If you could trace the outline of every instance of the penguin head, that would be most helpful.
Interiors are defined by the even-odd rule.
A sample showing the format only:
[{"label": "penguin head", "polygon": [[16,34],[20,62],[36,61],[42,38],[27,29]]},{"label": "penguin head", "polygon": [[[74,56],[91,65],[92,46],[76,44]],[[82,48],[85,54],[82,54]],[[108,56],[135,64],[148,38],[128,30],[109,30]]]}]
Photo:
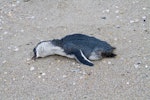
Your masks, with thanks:
[{"label": "penguin head", "polygon": [[58,46],[56,46],[50,41],[43,41],[39,43],[38,43],[34,49],[33,50],[34,56],[31,58],[35,60],[36,59],[42,57],[44,57],[55,54],[55,48],[56,50]]}]

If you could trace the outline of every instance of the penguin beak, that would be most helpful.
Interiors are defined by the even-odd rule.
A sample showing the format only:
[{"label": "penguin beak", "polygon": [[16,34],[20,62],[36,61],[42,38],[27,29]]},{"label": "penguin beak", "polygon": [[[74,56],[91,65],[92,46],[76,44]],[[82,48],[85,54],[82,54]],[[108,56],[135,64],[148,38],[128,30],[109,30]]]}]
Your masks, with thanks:
[{"label": "penguin beak", "polygon": [[35,60],[36,60],[37,57],[36,52],[36,48],[33,49],[34,56],[30,59]]}]

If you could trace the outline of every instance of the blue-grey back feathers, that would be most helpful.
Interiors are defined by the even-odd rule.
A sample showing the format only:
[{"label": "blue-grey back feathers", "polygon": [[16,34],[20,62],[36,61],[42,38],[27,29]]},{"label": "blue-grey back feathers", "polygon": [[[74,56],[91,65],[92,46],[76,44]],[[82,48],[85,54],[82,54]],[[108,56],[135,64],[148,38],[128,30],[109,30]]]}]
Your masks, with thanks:
[{"label": "blue-grey back feathers", "polygon": [[[61,39],[61,40],[63,44],[63,46],[69,43],[70,44],[72,44],[74,48],[82,50],[82,51],[87,58],[89,58],[90,54],[94,51],[98,51],[97,52],[99,51],[103,53],[104,53],[104,55],[107,53],[113,53],[114,47],[111,46],[111,45],[104,41],[102,41],[94,37],[86,36],[88,35],[78,34],[72,34],[74,35],[69,35]],[[67,53],[67,50],[66,51]]]}]

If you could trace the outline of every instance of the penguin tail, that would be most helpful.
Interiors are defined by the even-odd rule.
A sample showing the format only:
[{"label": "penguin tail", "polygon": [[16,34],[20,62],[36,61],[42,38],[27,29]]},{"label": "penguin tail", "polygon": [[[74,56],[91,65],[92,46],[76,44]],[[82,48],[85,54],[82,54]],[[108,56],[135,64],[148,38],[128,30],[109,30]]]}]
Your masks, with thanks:
[{"label": "penguin tail", "polygon": [[116,54],[112,53],[104,52],[106,53],[102,53],[102,57],[108,58],[112,58],[118,56]]}]

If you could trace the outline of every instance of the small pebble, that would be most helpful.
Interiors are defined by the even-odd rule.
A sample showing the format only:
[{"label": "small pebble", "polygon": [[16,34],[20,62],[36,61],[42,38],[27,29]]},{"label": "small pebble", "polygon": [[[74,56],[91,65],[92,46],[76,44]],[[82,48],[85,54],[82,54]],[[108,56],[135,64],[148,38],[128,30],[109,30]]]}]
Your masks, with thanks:
[{"label": "small pebble", "polygon": [[19,2],[21,1],[16,1],[17,4],[21,3]]},{"label": "small pebble", "polygon": [[27,58],[26,61],[30,61],[30,58]]},{"label": "small pebble", "polygon": [[28,17],[26,18],[33,19],[35,18],[35,16],[30,16],[32,17]]},{"label": "small pebble", "polygon": [[3,37],[0,37],[0,40],[3,40]]},{"label": "small pebble", "polygon": [[108,9],[104,10],[103,9],[103,13],[107,12],[108,13],[111,11]]},{"label": "small pebble", "polygon": [[66,90],[63,89],[60,91],[64,92]]},{"label": "small pebble", "polygon": [[145,57],[142,59],[147,60],[147,58]]},{"label": "small pebble", "polygon": [[9,33],[7,32],[6,30],[4,33],[5,35]]},{"label": "small pebble", "polygon": [[73,81],[73,85],[76,85],[75,81],[74,83]]},{"label": "small pebble", "polygon": [[30,71],[32,71],[36,68],[32,67],[31,66]]},{"label": "small pebble", "polygon": [[148,65],[145,65],[145,68],[148,68]]},{"label": "small pebble", "polygon": [[126,82],[127,85],[129,85],[129,82]]},{"label": "small pebble", "polygon": [[134,23],[135,22],[139,22],[139,19],[135,19]]},{"label": "small pebble", "polygon": [[126,39],[126,37],[123,37],[123,39]]},{"label": "small pebble", "polygon": [[119,39],[115,38],[113,39],[116,41]]},{"label": "small pebble", "polygon": [[47,74],[45,73],[40,74],[43,76],[44,76]]},{"label": "small pebble", "polygon": [[108,62],[109,66],[111,63],[109,60]]},{"label": "small pebble", "polygon": [[12,7],[15,7],[17,5],[13,4],[12,3]]},{"label": "small pebble", "polygon": [[136,64],[135,65],[134,63],[134,67],[137,68],[140,66]]},{"label": "small pebble", "polygon": [[65,31],[68,29],[64,28],[64,32]]},{"label": "small pebble", "polygon": [[17,79],[13,78],[13,82],[14,81]]},{"label": "small pebble", "polygon": [[139,65],[143,62],[137,62],[137,65]]},{"label": "small pebble", "polygon": [[58,63],[60,63],[60,60],[57,60]]},{"label": "small pebble", "polygon": [[55,69],[59,70],[61,69],[57,68]]},{"label": "small pebble", "polygon": [[12,13],[10,12],[9,11],[7,15],[10,17],[12,17]]},{"label": "small pebble", "polygon": [[73,62],[72,65],[75,65],[75,62]]},{"label": "small pebble", "polygon": [[142,19],[146,19],[146,16],[142,16]]},{"label": "small pebble", "polygon": [[146,8],[144,7],[141,9],[146,10]]},{"label": "small pebble", "polygon": [[135,1],[131,2],[134,4],[135,4]]},{"label": "small pebble", "polygon": [[119,10],[116,10],[115,13],[119,13]]},{"label": "small pebble", "polygon": [[114,27],[119,28],[120,28],[120,25],[117,25]]},{"label": "small pebble", "polygon": [[24,2],[27,2],[31,0],[29,0],[24,0]]},{"label": "small pebble", "polygon": [[7,61],[5,60],[1,63],[5,64]]},{"label": "small pebble", "polygon": [[14,51],[16,52],[19,51],[19,48],[15,47]]},{"label": "small pebble", "polygon": [[83,79],[83,76],[80,76],[80,79]]},{"label": "small pebble", "polygon": [[24,32],[24,30],[22,29],[19,31]]},{"label": "small pebble", "polygon": [[5,18],[2,16],[0,16],[0,18]]},{"label": "small pebble", "polygon": [[127,42],[131,43],[133,41],[130,40]]},{"label": "small pebble", "polygon": [[80,68],[80,66],[76,66],[79,68]]},{"label": "small pebble", "polygon": [[0,27],[0,31],[1,30],[4,28]]},{"label": "small pebble", "polygon": [[115,6],[115,8],[120,8],[117,6]]},{"label": "small pebble", "polygon": [[120,18],[120,16],[116,16],[116,18]]},{"label": "small pebble", "polygon": [[124,58],[122,57],[119,59],[124,60]]},{"label": "small pebble", "polygon": [[31,19],[34,19],[35,17],[36,16],[31,16]]},{"label": "small pebble", "polygon": [[63,75],[63,78],[66,78],[67,76],[68,75]]},{"label": "small pebble", "polygon": [[133,4],[138,3],[140,2],[138,1],[133,1]]},{"label": "small pebble", "polygon": [[41,78],[41,76],[38,76],[38,78]]},{"label": "small pebble", "polygon": [[6,48],[8,48],[10,51],[11,47],[10,46]]},{"label": "small pebble", "polygon": [[101,19],[106,19],[106,17],[101,17]]},{"label": "small pebble", "polygon": [[107,8],[106,12],[110,12],[109,8],[108,10]]},{"label": "small pebble", "polygon": [[22,76],[22,79],[26,78],[24,77],[26,76]]},{"label": "small pebble", "polygon": [[130,20],[130,23],[134,23],[135,21],[134,20]]},{"label": "small pebble", "polygon": [[84,71],[81,73],[84,75],[86,75],[86,72]]},{"label": "small pebble", "polygon": [[72,69],[71,72],[79,72],[81,70],[79,69]]},{"label": "small pebble", "polygon": [[7,72],[4,72],[4,74],[7,74]]},{"label": "small pebble", "polygon": [[134,19],[136,20],[130,20],[130,23],[135,23],[139,22],[139,19]]}]

